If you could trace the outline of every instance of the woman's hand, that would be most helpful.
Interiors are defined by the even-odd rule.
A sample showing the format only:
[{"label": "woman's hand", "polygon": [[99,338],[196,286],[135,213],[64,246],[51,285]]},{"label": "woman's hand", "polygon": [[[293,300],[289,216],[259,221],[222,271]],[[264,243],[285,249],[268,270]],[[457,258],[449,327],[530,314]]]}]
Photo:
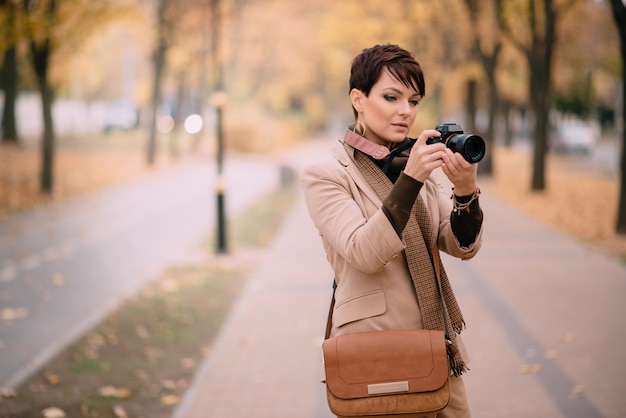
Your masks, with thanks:
[{"label": "woman's hand", "polygon": [[477,170],[478,164],[472,164],[466,161],[460,153],[453,153],[450,149],[446,148],[442,157],[443,163],[441,166],[443,171],[449,179],[454,184],[454,193],[458,196],[468,196],[473,194],[477,187]]},{"label": "woman's hand", "polygon": [[443,143],[425,144],[428,138],[434,136],[438,137],[441,134],[435,130],[424,130],[419,136],[416,142],[412,148],[405,168],[404,173],[423,183],[430,175],[433,170],[441,166],[444,162],[443,157],[445,154],[446,147]]}]

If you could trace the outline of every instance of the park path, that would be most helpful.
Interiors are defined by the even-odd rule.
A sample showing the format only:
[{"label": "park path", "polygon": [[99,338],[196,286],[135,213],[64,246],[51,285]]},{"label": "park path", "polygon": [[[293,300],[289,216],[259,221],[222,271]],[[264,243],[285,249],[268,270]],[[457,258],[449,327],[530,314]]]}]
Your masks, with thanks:
[{"label": "park path", "polygon": [[[90,196],[34,210],[11,218],[0,223],[0,380],[0,388],[10,388],[18,385],[63,348],[97,323],[123,300],[168,266],[187,258],[201,242],[211,236],[216,224],[215,164],[207,158],[197,158],[168,169],[137,179]],[[280,173],[274,160],[234,156],[225,160],[226,204],[228,216],[234,215],[278,185]]]}]

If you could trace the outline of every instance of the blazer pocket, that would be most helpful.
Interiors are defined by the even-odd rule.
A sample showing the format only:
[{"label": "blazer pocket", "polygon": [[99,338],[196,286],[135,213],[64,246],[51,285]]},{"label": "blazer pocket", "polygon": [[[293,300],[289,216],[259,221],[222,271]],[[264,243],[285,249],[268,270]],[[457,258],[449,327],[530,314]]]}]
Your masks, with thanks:
[{"label": "blazer pocket", "polygon": [[333,314],[333,322],[334,326],[339,327],[348,323],[359,320],[376,316],[381,315],[386,311],[386,303],[383,289],[357,296],[335,307]]}]

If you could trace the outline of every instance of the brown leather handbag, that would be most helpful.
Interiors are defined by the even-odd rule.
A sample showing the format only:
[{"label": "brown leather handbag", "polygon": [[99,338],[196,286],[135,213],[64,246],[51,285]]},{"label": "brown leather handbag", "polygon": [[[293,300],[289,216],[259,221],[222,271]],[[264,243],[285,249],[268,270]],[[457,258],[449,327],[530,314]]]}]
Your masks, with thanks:
[{"label": "brown leather handbag", "polygon": [[[332,412],[340,418],[346,417],[394,417],[413,418],[422,417],[439,412],[448,405],[450,397],[450,365],[448,355],[447,320],[446,332],[429,330],[390,330],[370,331],[341,335],[329,338],[331,327],[331,318],[335,302],[334,291],[328,317],[323,352],[328,404]],[[445,305],[438,280],[440,298],[445,311]]]}]

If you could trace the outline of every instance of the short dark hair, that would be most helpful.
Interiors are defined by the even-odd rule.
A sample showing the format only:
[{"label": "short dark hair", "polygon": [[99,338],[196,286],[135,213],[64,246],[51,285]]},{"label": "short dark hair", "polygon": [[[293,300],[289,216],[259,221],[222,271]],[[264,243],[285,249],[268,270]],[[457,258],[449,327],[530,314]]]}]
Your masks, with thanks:
[{"label": "short dark hair", "polygon": [[[425,97],[425,83],[423,73],[420,65],[416,60],[413,54],[397,45],[389,44],[384,44],[365,49],[353,59],[351,69],[349,92],[356,88],[368,96],[373,86],[378,80],[385,69],[393,76],[408,87],[411,87],[419,93],[421,97]],[[355,116],[358,116],[354,108]]]}]

